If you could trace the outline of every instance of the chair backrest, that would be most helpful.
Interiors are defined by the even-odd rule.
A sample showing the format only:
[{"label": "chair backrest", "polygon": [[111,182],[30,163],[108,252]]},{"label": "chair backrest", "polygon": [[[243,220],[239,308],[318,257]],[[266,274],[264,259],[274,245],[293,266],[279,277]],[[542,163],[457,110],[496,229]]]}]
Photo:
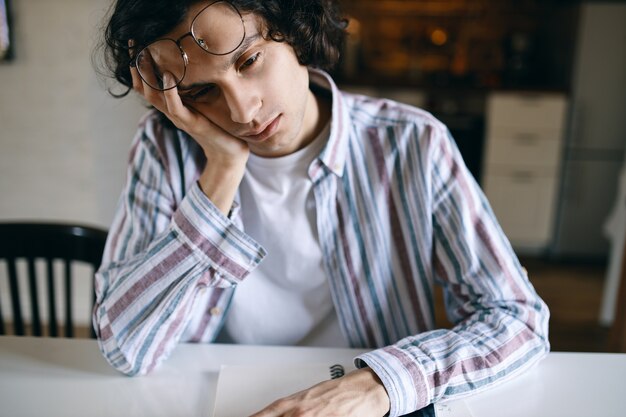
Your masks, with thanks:
[{"label": "chair backrest", "polygon": [[[47,335],[54,337],[59,336],[59,324],[57,320],[57,293],[54,262],[60,260],[63,265],[63,302],[65,317],[63,328],[65,337],[74,337],[74,323],[72,311],[72,262],[82,262],[92,266],[89,300],[92,307],[94,302],[93,275],[101,263],[107,232],[98,228],[80,225],[45,223],[0,223],[0,259],[6,262],[8,285],[10,297],[4,297],[10,300],[12,316],[12,326],[14,335],[26,335],[29,327],[33,336],[44,336],[44,327],[48,330]],[[45,292],[47,300],[48,324],[44,326],[40,306],[37,272],[36,260],[45,260]],[[26,281],[18,278],[17,260],[25,259],[31,320],[29,326],[25,323],[20,293],[26,289],[21,287]],[[2,316],[3,306],[0,305],[0,334],[5,334],[8,329]],[[96,337],[93,328],[89,325],[91,337]]]}]

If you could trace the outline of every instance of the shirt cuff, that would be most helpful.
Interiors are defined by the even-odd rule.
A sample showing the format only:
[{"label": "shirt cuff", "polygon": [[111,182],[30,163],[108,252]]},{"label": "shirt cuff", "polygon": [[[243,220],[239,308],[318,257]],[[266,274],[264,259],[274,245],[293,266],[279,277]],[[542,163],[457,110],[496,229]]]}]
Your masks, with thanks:
[{"label": "shirt cuff", "polygon": [[360,368],[367,366],[375,372],[383,384],[389,396],[390,404],[389,417],[396,417],[411,413],[428,405],[430,396],[424,370],[419,363],[396,346],[389,346],[360,355],[355,358],[355,367]]},{"label": "shirt cuff", "polygon": [[183,243],[191,248],[194,255],[198,257],[200,262],[206,262],[227,280],[237,283],[244,279],[251,271],[257,267],[266,254],[266,250],[239,228],[210,201],[196,183],[190,189],[173,216],[172,226],[178,237]]}]

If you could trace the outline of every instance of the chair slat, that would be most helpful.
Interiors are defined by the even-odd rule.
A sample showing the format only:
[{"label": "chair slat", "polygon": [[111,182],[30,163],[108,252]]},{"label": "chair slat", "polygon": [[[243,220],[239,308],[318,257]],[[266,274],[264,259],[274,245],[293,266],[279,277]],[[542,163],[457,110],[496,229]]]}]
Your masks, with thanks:
[{"label": "chair slat", "polygon": [[70,260],[66,259],[64,261],[64,267],[65,275],[64,273],[65,297],[65,337],[73,337],[73,325],[72,302],[72,282],[71,265]]},{"label": "chair slat", "polygon": [[[101,229],[77,224],[61,224],[37,222],[0,222],[0,259],[6,260],[9,297],[3,298],[5,310],[3,316],[0,305],[0,335],[9,332],[15,335],[26,335],[26,324],[33,328],[33,335],[59,336],[60,332],[59,326],[64,327],[63,335],[70,337],[75,336],[72,296],[75,292],[72,288],[72,266],[74,262],[83,262],[89,264],[96,271],[100,265],[106,240],[107,232]],[[20,290],[27,291],[21,295],[30,299],[33,320],[28,323],[24,322],[22,301],[20,297]],[[56,280],[53,264],[57,259],[65,262],[61,281]],[[47,263],[44,273],[46,278],[37,276],[36,259],[45,259]],[[22,272],[16,263],[16,259],[27,259],[27,276],[17,277]],[[44,324],[44,297],[41,291],[44,287],[48,291],[45,297],[47,301],[48,325]],[[58,288],[64,305],[57,308],[57,288],[60,284],[64,288]],[[64,323],[58,323],[58,315],[63,313],[57,309],[62,307],[65,314]],[[4,321],[10,311],[13,316],[12,325]],[[89,295],[93,311],[95,293]],[[91,325],[91,338],[96,336]],[[93,281],[90,288],[93,292]]]},{"label": "chair slat", "polygon": [[57,312],[56,301],[56,291],[54,279],[54,275],[53,260],[48,258],[46,263],[47,269],[48,301],[48,308],[49,314],[48,319],[49,335],[53,337],[58,337],[58,328],[56,310]]},{"label": "chair slat", "polygon": [[35,336],[42,336],[41,317],[39,307],[38,287],[37,283],[35,265],[35,258],[27,258],[27,271],[28,277],[31,312],[31,318],[32,334]]},{"label": "chair slat", "polygon": [[7,259],[9,276],[10,292],[12,306],[13,320],[14,333],[19,336],[23,336],[25,334],[24,329],[24,324],[22,316],[18,277],[17,274],[16,262],[15,258],[11,257]]}]

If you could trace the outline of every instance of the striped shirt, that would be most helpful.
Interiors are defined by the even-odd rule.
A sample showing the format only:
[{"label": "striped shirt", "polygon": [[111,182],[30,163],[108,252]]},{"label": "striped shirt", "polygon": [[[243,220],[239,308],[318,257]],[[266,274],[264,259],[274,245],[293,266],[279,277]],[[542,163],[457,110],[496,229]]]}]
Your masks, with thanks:
[{"label": "striped shirt", "polygon": [[[357,366],[369,366],[381,379],[391,400],[390,417],[406,414],[440,400],[457,398],[507,379],[541,359],[548,352],[548,308],[537,295],[496,220],[485,197],[467,169],[446,127],[427,112],[399,103],[340,92],[327,74],[311,70],[311,81],[332,93],[332,117],[329,141],[307,170],[314,189],[319,237],[326,273],[342,331],[352,347],[372,349],[354,359]],[[159,114],[153,111],[143,118],[132,147],[127,180],[109,235],[102,265],[97,275],[94,323],[103,355],[115,368],[129,375],[145,374],[166,358],[179,342],[212,342],[220,332],[235,287],[265,258],[266,250],[245,233],[237,203],[225,217],[200,190],[196,182],[206,162],[202,151],[189,136],[167,125]],[[435,329],[433,286],[442,286],[451,329]]]}]

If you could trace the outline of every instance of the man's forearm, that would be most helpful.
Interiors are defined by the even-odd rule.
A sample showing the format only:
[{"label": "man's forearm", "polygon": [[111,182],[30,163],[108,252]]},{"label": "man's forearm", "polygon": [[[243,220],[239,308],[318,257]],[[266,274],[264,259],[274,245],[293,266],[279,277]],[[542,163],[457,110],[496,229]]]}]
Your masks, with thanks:
[{"label": "man's forearm", "polygon": [[198,181],[200,188],[209,199],[223,214],[228,215],[233,203],[237,190],[239,186],[245,170],[245,163],[217,164],[208,162]]}]

